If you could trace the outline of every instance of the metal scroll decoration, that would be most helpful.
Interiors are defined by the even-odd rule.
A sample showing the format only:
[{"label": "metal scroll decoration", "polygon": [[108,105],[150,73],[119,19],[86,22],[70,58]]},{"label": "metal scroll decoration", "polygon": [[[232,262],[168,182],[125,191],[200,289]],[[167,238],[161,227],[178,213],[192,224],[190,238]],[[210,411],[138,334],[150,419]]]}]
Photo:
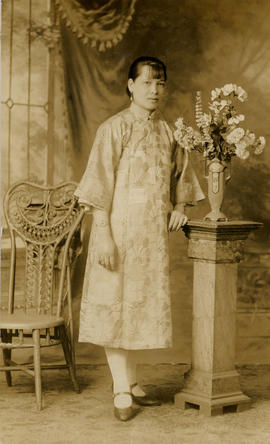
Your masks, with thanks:
[{"label": "metal scroll decoration", "polygon": [[83,44],[88,44],[102,52],[106,51],[119,43],[122,39],[128,28],[135,10],[135,6],[136,0],[110,0],[98,7],[90,8],[83,7],[81,3],[77,0],[56,0],[56,6],[60,17],[76,36],[82,40]]}]

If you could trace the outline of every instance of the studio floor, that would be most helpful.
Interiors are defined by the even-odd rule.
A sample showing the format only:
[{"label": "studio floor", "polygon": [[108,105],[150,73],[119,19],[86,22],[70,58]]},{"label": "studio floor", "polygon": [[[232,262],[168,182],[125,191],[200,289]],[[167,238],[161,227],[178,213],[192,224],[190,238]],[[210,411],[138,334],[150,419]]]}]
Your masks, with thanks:
[{"label": "studio floor", "polygon": [[145,408],[131,421],[124,423],[118,421],[113,415],[110,374],[107,366],[103,364],[85,366],[81,364],[78,367],[78,378],[81,388],[81,394],[76,394],[72,390],[66,370],[43,371],[44,409],[40,412],[36,411],[33,380],[30,376],[25,375],[20,372],[13,372],[13,387],[6,387],[4,374],[0,374],[0,444],[150,444],[270,444],[270,366],[239,366],[242,388],[245,393],[252,397],[253,402],[250,410],[238,413],[227,413],[222,416],[210,417],[202,416],[197,409],[179,410],[172,402],[174,393],[180,391],[184,383],[183,375],[189,366],[178,364],[139,365],[139,380],[147,391],[153,393],[162,399],[163,403],[160,407]]}]

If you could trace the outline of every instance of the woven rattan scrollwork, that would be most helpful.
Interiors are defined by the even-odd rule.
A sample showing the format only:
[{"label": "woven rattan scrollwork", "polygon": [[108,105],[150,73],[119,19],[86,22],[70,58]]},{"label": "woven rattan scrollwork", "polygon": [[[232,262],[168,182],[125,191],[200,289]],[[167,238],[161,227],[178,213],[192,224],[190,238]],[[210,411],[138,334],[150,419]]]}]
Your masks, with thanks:
[{"label": "woven rattan scrollwork", "polygon": [[66,234],[77,216],[79,209],[76,205],[76,201],[73,195],[74,187],[70,186],[70,189],[62,188],[50,190],[46,189],[41,190],[33,186],[25,184],[18,188],[15,188],[10,197],[7,213],[10,223],[15,231],[26,240],[40,244],[52,243]]},{"label": "woven rattan scrollwork", "polygon": [[[82,210],[73,194],[77,184],[70,182],[54,187],[45,187],[26,182],[17,184],[10,190],[6,200],[5,212],[10,229],[24,240],[26,248],[25,265],[26,263],[24,309],[28,311],[34,309],[40,314],[47,313],[53,313],[53,307],[56,302],[53,298],[57,284],[54,277],[56,270],[61,270],[63,261],[63,247],[71,229]],[[68,266],[75,260],[80,248],[80,231],[73,233],[73,238],[68,250]],[[66,287],[66,281],[63,286]]]}]

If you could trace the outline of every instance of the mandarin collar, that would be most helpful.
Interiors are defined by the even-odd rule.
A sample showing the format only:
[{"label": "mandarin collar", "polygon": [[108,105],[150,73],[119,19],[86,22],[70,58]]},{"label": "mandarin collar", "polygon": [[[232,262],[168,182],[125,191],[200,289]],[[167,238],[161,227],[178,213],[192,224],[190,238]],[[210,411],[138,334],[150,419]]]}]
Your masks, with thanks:
[{"label": "mandarin collar", "polygon": [[130,110],[133,115],[139,120],[145,121],[145,122],[153,120],[157,117],[158,111],[159,110],[156,110],[150,113],[149,111],[145,110],[137,105],[133,102],[132,102],[130,106]]}]

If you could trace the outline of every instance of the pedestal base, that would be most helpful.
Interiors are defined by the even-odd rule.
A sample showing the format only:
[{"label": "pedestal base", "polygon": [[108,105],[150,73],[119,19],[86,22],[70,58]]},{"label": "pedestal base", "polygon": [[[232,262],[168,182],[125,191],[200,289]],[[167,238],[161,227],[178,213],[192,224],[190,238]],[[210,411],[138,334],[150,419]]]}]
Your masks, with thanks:
[{"label": "pedestal base", "polygon": [[194,408],[199,409],[199,413],[208,416],[213,416],[231,412],[240,412],[249,409],[251,405],[251,399],[240,392],[236,393],[226,394],[226,396],[222,396],[214,397],[208,399],[199,395],[189,392],[184,389],[182,392],[175,395],[175,406],[183,409]]},{"label": "pedestal base", "polygon": [[250,408],[251,402],[250,398],[242,393],[240,386],[239,375],[236,370],[215,373],[196,370],[197,369],[193,369],[187,374],[185,386],[181,393],[175,394],[175,405],[183,409],[192,408],[197,408],[202,413],[208,416],[212,416],[229,412],[238,412]]}]

